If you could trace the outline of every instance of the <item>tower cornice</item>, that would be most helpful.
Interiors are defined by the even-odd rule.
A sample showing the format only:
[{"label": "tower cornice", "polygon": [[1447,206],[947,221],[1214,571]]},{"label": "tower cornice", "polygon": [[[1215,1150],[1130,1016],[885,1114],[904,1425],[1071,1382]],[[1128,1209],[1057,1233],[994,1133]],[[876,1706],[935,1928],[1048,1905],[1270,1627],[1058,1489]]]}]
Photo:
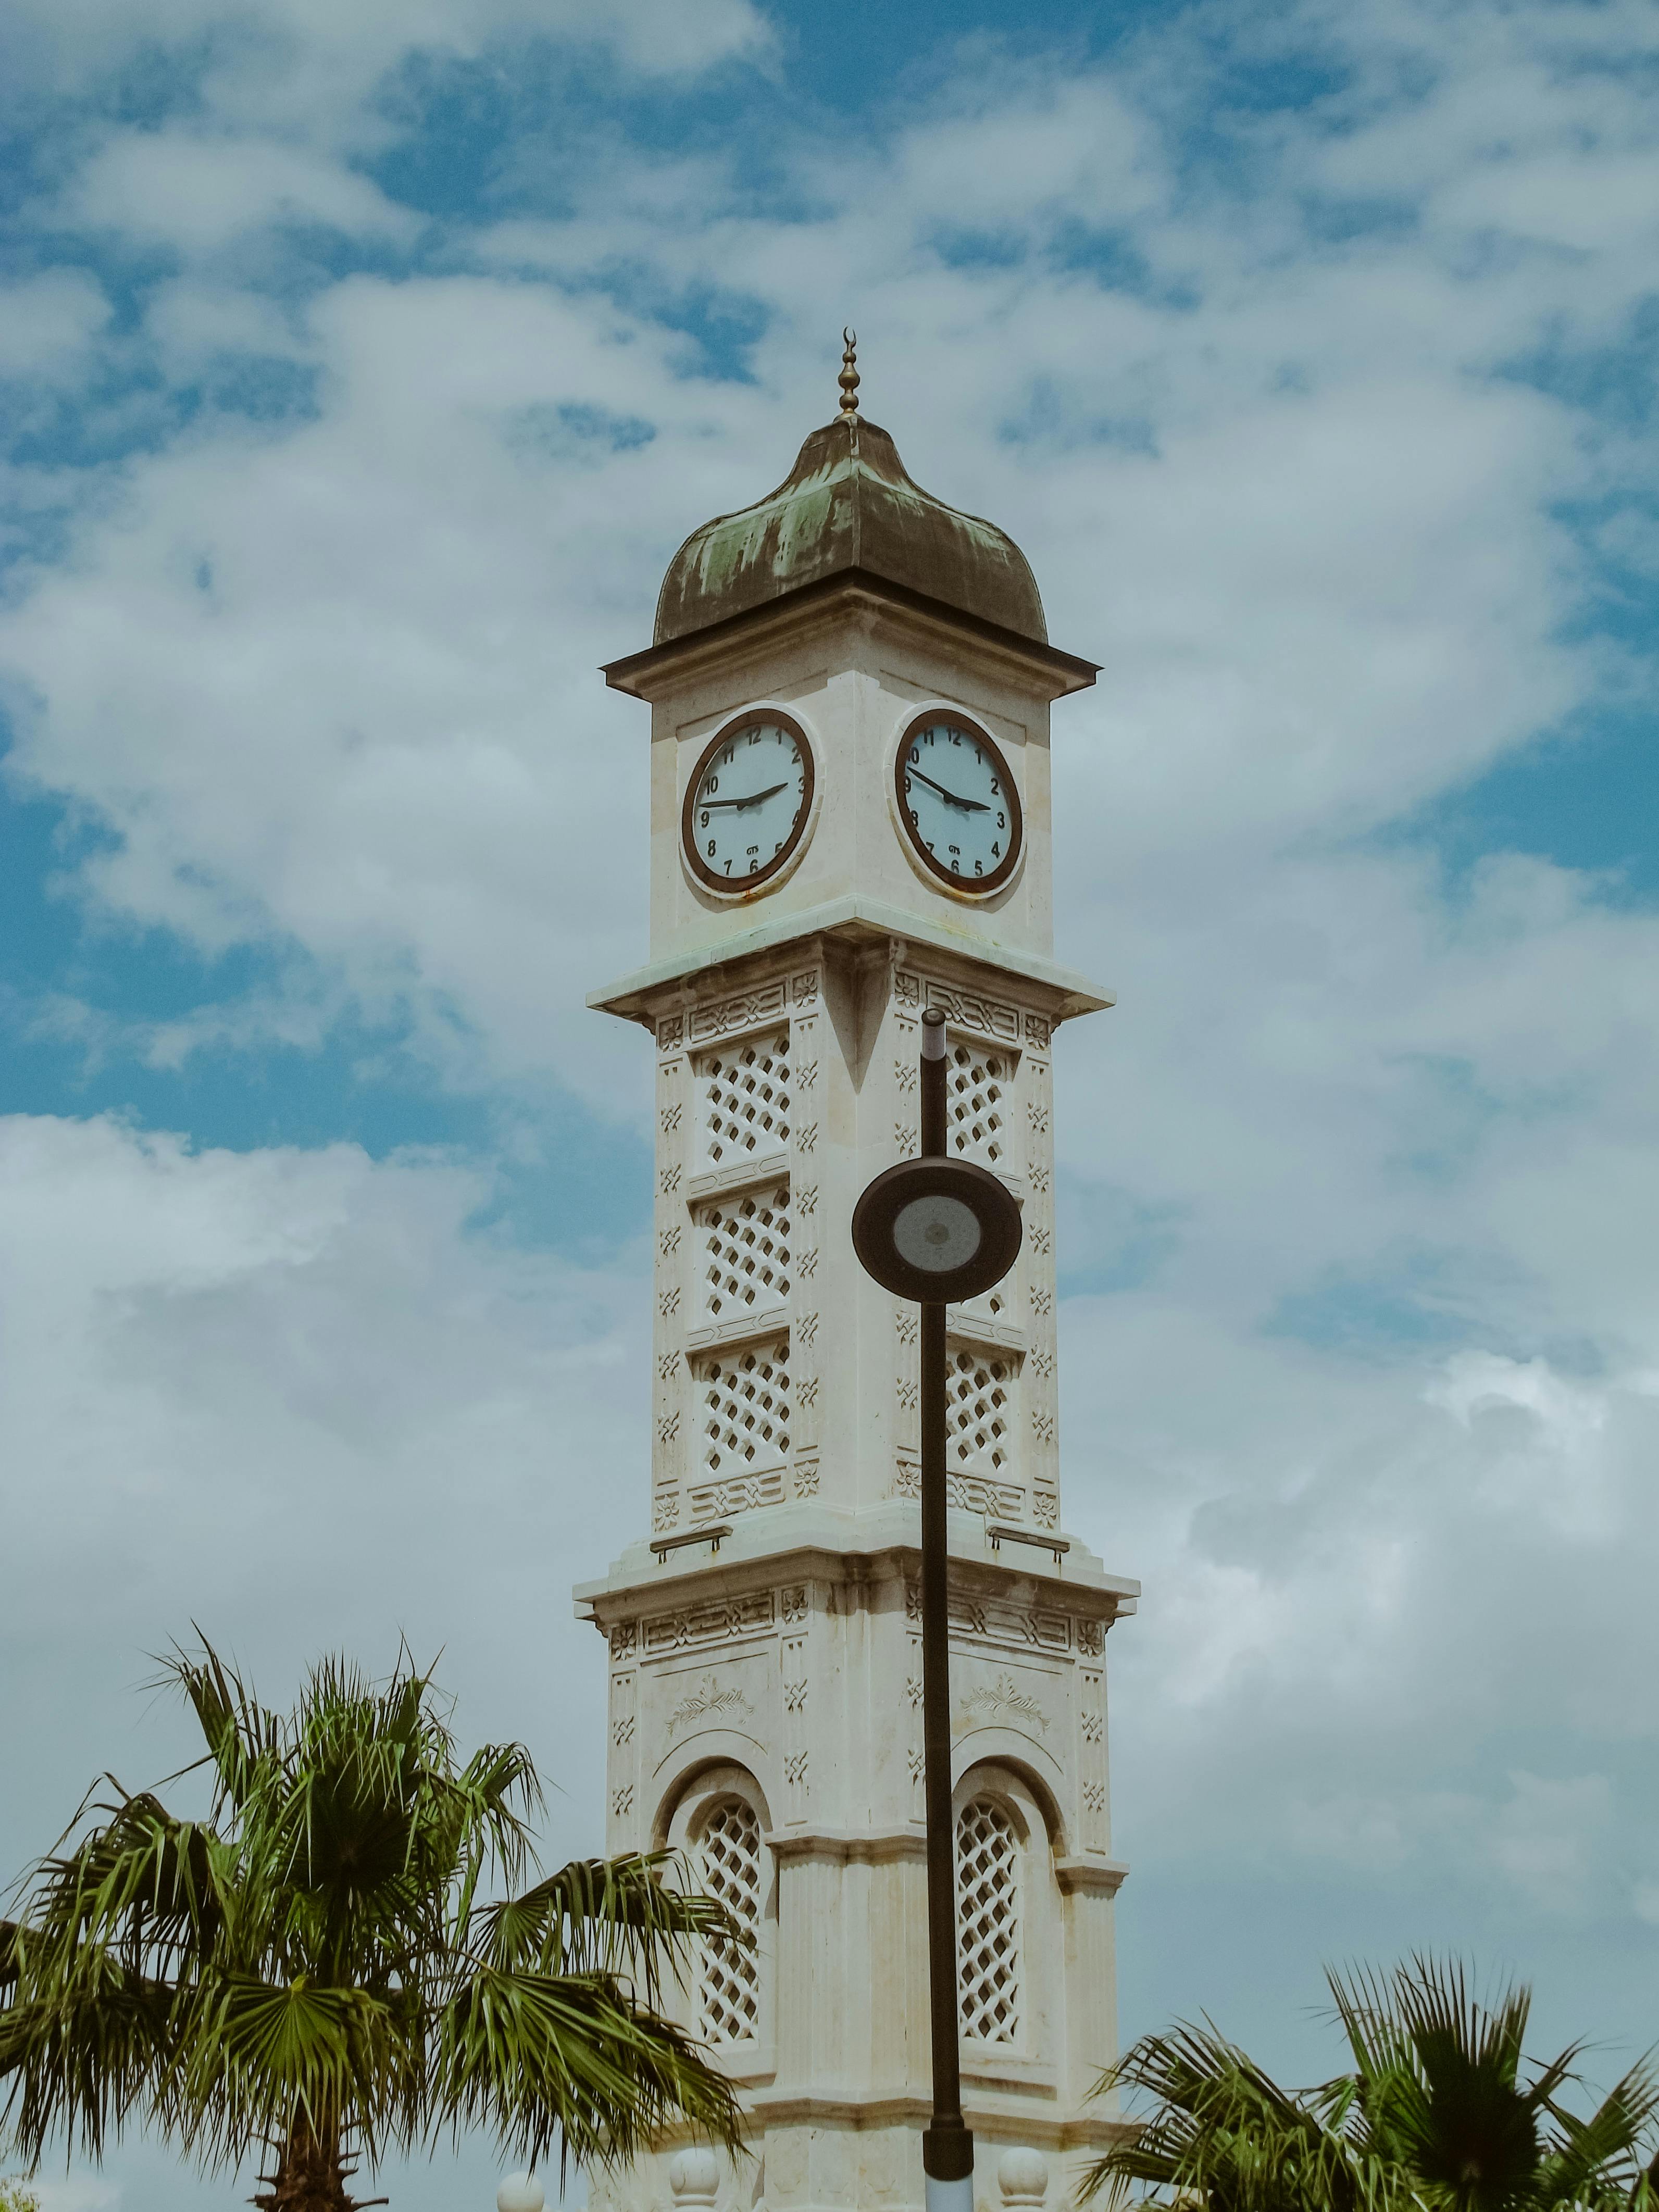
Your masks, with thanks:
[{"label": "tower cornice", "polygon": [[1051,701],[1093,686],[1101,665],[860,567],[848,567],[788,592],[602,665],[608,686],[647,702],[708,665],[726,663],[745,649],[769,647],[795,630],[862,607],[908,617],[957,646],[969,641],[981,652],[1015,665],[1029,678],[1035,676]]},{"label": "tower cornice", "polygon": [[1114,994],[1093,986],[1080,974],[1034,953],[987,945],[915,914],[852,893],[815,908],[778,915],[741,935],[678,951],[588,994],[588,1007],[650,1025],[675,1002],[677,992],[695,983],[700,990],[726,982],[740,989],[749,968],[771,961],[791,947],[810,951],[823,942],[878,953],[890,950],[899,963],[911,947],[951,963],[1017,980],[1034,992],[1053,1024],[1114,1006]]}]

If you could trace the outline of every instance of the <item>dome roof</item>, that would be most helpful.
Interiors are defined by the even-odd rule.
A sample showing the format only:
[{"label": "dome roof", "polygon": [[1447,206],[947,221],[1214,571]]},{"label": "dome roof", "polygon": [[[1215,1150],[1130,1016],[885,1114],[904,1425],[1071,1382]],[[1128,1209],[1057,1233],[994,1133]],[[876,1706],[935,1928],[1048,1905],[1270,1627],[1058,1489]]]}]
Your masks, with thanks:
[{"label": "dome roof", "polygon": [[844,414],[809,435],[784,483],[755,505],[706,523],[684,542],[668,568],[659,595],[653,641],[661,646],[845,571],[860,570],[1025,638],[1047,643],[1046,623],[1032,571],[1016,544],[997,526],[948,507],[912,483],[887,432],[854,415]]}]

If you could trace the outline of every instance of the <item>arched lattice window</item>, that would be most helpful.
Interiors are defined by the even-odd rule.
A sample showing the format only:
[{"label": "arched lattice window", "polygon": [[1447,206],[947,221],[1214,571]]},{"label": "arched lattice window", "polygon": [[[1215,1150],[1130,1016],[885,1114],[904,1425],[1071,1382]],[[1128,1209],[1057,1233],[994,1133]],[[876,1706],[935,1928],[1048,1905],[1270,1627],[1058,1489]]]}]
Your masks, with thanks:
[{"label": "arched lattice window", "polygon": [[1021,2017],[1021,1936],[1018,1887],[1018,1836],[1011,1816],[994,1798],[979,1796],[962,1808],[957,1822],[957,1850],[960,2008],[964,2033],[983,2042],[1009,2045],[1018,2039]]},{"label": "arched lattice window", "polygon": [[[755,1809],[742,1798],[727,1797],[717,1803],[707,1816],[698,1844],[697,1862],[702,1890],[721,1903],[751,1940],[758,1932],[762,1903],[763,1850],[761,1824]],[[752,1941],[749,1944],[709,1943],[704,1948],[701,1990],[702,2027],[714,2043],[729,2045],[756,2041],[759,2030],[760,1996],[758,1961]]]}]

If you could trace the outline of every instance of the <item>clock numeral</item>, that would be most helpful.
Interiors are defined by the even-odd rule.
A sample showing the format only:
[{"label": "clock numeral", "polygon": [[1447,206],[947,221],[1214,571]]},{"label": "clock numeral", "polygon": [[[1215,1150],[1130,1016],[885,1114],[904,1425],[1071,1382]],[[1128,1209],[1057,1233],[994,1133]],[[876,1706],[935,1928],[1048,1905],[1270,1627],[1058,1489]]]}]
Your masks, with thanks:
[{"label": "clock numeral", "polygon": [[999,781],[994,776],[991,781],[990,790],[993,796],[998,796],[1001,793]]},{"label": "clock numeral", "polygon": [[705,829],[708,828],[710,818],[709,811],[705,809],[701,811],[700,821],[700,826]]},{"label": "clock numeral", "polygon": [[718,777],[711,773],[705,779],[703,788],[706,795],[711,795],[718,790]]},{"label": "clock numeral", "polygon": [[1006,815],[999,811],[997,817],[997,822],[996,825],[1000,830],[1006,827]]},{"label": "clock numeral", "polygon": [[994,842],[991,848],[993,858],[1000,856],[1000,847],[999,843]]},{"label": "clock numeral", "polygon": [[[707,856],[710,858],[716,857],[716,841],[711,838],[708,842],[707,850]],[[705,816],[705,823],[707,819]]]},{"label": "clock numeral", "polygon": [[983,872],[982,864],[977,858],[974,863],[974,872],[976,876],[982,875]]},{"label": "clock numeral", "polygon": [[725,864],[726,873],[729,876],[733,865],[732,860],[728,858]]}]

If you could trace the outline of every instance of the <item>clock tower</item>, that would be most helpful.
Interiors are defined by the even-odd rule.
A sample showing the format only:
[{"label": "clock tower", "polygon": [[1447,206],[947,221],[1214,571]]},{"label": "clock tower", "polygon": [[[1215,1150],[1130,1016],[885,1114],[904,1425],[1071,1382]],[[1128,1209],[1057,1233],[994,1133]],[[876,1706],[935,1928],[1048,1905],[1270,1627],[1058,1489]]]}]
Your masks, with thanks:
[{"label": "clock tower", "polygon": [[650,959],[589,1002],[648,1031],[656,1062],[651,1528],[577,1599],[610,1649],[607,1850],[676,1845],[754,1936],[752,1948],[709,1951],[682,2002],[752,2114],[750,2162],[671,2139],[621,2177],[592,2177],[592,2203],[620,2212],[793,2212],[920,2206],[930,2080],[921,1695],[917,1315],[862,1273],[849,1237],[854,1200],[878,1171],[917,1151],[920,1015],[945,1012],[951,1150],[1000,1176],[1024,1210],[1024,1244],[1013,1273],[948,1318],[951,1672],[964,2114],[976,2137],[978,2207],[1060,2212],[1077,2165],[1115,2131],[1088,2092],[1116,2051],[1112,1900],[1126,1869],[1110,1855],[1105,1635],[1137,1593],[1063,1528],[1058,1474],[1052,1054],[1060,1025],[1110,1001],[1052,958],[1050,704],[1093,683],[1095,665],[1051,646],[1032,572],[1008,536],[918,489],[886,433],[860,417],[849,347],[838,417],[811,435],[776,491],[693,532],[666,572],[651,646],[604,672],[652,709]]}]

